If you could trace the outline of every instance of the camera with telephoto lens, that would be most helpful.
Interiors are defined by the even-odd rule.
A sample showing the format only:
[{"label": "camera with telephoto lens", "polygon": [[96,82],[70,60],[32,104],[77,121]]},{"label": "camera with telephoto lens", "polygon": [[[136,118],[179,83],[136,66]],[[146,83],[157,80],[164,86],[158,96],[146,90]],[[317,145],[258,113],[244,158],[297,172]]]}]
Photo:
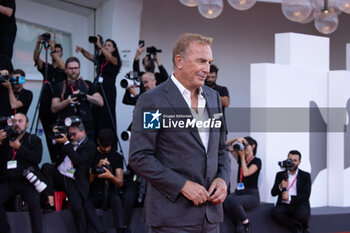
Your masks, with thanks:
[{"label": "camera with telephoto lens", "polygon": [[41,35],[39,36],[44,40],[42,41],[49,42],[51,38],[51,34],[47,32],[45,33],[44,33]]},{"label": "camera with telephoto lens", "polygon": [[294,163],[291,159],[287,159],[283,161],[279,161],[278,164],[280,167],[286,170],[290,170],[294,167]]},{"label": "camera with telephoto lens", "polygon": [[160,53],[163,51],[159,49],[158,49],[154,46],[150,46],[152,47],[147,47],[146,50],[147,53],[151,55],[156,55],[154,54]]},{"label": "camera with telephoto lens", "polygon": [[0,74],[0,83],[3,83],[10,80],[10,78],[7,74],[7,76],[4,76]]},{"label": "camera with telephoto lens", "polygon": [[[90,43],[96,44],[94,43],[96,43],[98,39],[97,36],[89,36],[88,40],[89,42]],[[101,35],[97,35],[100,37],[100,41],[103,46],[103,39]]]},{"label": "camera with telephoto lens", "polygon": [[10,117],[0,116],[0,130],[4,130],[7,134],[7,139],[8,137],[9,141],[14,141],[18,138],[19,134],[14,128],[13,130],[12,123],[13,125],[12,118]]},{"label": "camera with telephoto lens", "polygon": [[246,146],[244,142],[242,143],[236,142],[234,143],[233,144],[233,150],[236,151],[242,150],[246,148]]},{"label": "camera with telephoto lens", "polygon": [[139,73],[140,72],[131,71],[124,76],[125,78],[120,81],[120,84],[122,88],[129,88],[135,85],[137,86],[135,87],[140,87],[141,85],[141,77]]},{"label": "camera with telephoto lens", "polygon": [[33,167],[28,167],[27,169],[23,170],[23,176],[34,186],[36,190],[40,193],[44,190],[46,189],[47,185],[37,177],[34,173],[34,171],[35,171]]},{"label": "camera with telephoto lens", "polygon": [[92,169],[92,173],[94,174],[98,174],[96,175],[101,174],[102,174],[106,172],[104,169],[105,168],[106,168],[110,171],[112,171],[112,169],[111,165],[104,165],[100,166],[97,166],[93,168]]}]

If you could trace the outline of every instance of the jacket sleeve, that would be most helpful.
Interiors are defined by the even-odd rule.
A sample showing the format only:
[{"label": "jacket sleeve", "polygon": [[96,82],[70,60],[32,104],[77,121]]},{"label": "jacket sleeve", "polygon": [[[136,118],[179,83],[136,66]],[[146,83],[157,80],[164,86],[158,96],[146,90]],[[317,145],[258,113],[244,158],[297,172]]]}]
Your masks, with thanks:
[{"label": "jacket sleeve", "polygon": [[138,72],[140,72],[139,61],[140,60],[135,60],[134,58],[133,65],[133,71]]},{"label": "jacket sleeve", "polygon": [[275,179],[274,185],[271,191],[271,195],[274,196],[280,195],[282,193],[279,187],[279,186],[281,182],[281,176],[280,174],[282,173],[277,173]]},{"label": "jacket sleeve", "polygon": [[161,66],[158,66],[158,68],[160,72],[161,73],[156,74],[157,85],[158,85],[163,82],[167,80],[169,76],[169,75],[163,65],[159,65]]},{"label": "jacket sleeve", "polygon": [[20,147],[17,152],[16,156],[30,163],[37,165],[41,162],[42,156],[42,143],[40,138],[35,135],[29,135],[29,136],[26,140],[22,142]]},{"label": "jacket sleeve", "polygon": [[143,109],[156,109],[156,104],[155,102],[157,98],[152,98],[147,91],[140,96],[133,113],[133,123],[131,133],[131,137],[129,153],[129,164],[135,172],[144,178],[161,193],[175,203],[176,198],[179,194],[187,179],[185,177],[164,165],[156,157],[157,138],[159,134],[159,130],[143,130]]}]

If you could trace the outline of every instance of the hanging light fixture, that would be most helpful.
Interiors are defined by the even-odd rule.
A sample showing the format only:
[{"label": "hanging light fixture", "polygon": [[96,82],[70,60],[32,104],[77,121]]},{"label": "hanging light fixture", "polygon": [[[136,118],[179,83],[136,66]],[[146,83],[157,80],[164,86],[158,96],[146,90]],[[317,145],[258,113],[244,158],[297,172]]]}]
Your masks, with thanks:
[{"label": "hanging light fixture", "polygon": [[312,9],[312,4],[310,0],[282,0],[282,4],[281,6],[283,14],[286,18],[292,21],[297,22],[301,22],[306,19],[311,15],[313,8]]},{"label": "hanging light fixture", "polygon": [[255,5],[256,1],[257,0],[228,0],[228,3],[235,9],[240,10],[244,11],[242,10],[247,10],[251,8]]},{"label": "hanging light fixture", "polygon": [[218,17],[222,12],[223,11],[223,7],[224,5],[223,0],[200,0],[199,4],[198,5],[198,9],[201,15],[206,18],[211,19]]},{"label": "hanging light fixture", "polygon": [[200,1],[201,0],[179,0],[180,2],[186,6],[190,7],[194,7],[197,6]]},{"label": "hanging light fixture", "polygon": [[337,0],[336,2],[336,6],[342,11],[348,14],[350,14],[350,0]]},{"label": "hanging light fixture", "polygon": [[[328,0],[328,11],[330,11],[336,13],[338,15],[339,15],[343,12],[337,7],[337,2],[340,0]],[[324,8],[324,0],[314,0],[315,4],[314,5],[315,10],[318,11],[318,12],[323,10]]]},{"label": "hanging light fixture", "polygon": [[324,34],[329,34],[333,32],[337,29],[338,25],[338,18],[337,14],[333,11],[330,11],[328,8],[328,0],[324,0],[324,9],[315,15],[315,26],[318,31]]}]

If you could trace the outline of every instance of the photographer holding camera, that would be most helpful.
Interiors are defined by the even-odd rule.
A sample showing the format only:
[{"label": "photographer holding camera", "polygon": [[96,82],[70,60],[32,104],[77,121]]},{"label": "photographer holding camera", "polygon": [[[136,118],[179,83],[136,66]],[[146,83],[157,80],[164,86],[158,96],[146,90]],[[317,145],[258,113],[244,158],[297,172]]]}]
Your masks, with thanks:
[{"label": "photographer holding camera", "polygon": [[[71,204],[71,209],[74,219],[76,227],[78,233],[86,233],[87,219],[92,223],[97,232],[105,232],[102,223],[98,217],[96,212],[90,201],[88,200],[89,192],[89,168],[94,156],[95,145],[91,139],[90,140],[86,134],[85,129],[81,119],[76,116],[65,118],[65,125],[68,129],[68,134],[61,133],[61,137],[55,137],[54,141],[60,145],[60,152],[59,159],[56,165],[57,166],[47,163],[42,166],[42,173],[47,181],[48,189],[48,203],[53,206],[54,189],[65,191]],[[57,133],[57,127],[54,127],[53,131]]]},{"label": "photographer holding camera", "polygon": [[63,81],[59,83],[55,86],[52,100],[52,104],[51,109],[53,113],[58,113],[58,119],[64,119],[73,115],[79,116],[82,120],[86,129],[87,134],[91,140],[95,140],[94,133],[94,125],[91,107],[90,104],[97,105],[102,107],[104,103],[102,98],[96,89],[95,85],[88,81],[83,80],[80,76],[80,61],[75,57],[71,57],[67,59],[66,64],[67,81]]},{"label": "photographer holding camera", "polygon": [[311,181],[310,174],[298,168],[301,161],[301,154],[298,150],[293,150],[288,153],[288,161],[282,161],[292,165],[286,167],[285,171],[277,172],[274,185],[271,191],[272,196],[279,196],[276,205],[272,210],[271,213],[272,218],[279,224],[290,230],[294,233],[304,233],[308,232],[308,224],[310,216],[310,206],[309,199],[311,192]]},{"label": "photographer holding camera", "polygon": [[26,114],[29,108],[32,101],[33,95],[31,91],[22,87],[25,82],[25,75],[24,71],[20,69],[15,69],[10,76],[7,70],[1,71],[0,84],[1,82],[0,89],[0,115],[5,116],[9,116],[13,115],[17,113],[21,113]]},{"label": "photographer holding camera", "polygon": [[[0,3],[0,55],[3,55],[7,57],[10,62],[9,72],[13,70],[13,67],[11,61],[13,53],[13,47],[16,35],[17,29],[15,16],[16,6],[15,0],[4,0],[6,1],[1,0]],[[2,66],[1,62],[0,66]]]},{"label": "photographer holding camera", "polygon": [[34,233],[42,233],[42,220],[40,206],[40,196],[39,194],[42,190],[34,180],[32,184],[24,175],[28,174],[24,172],[29,168],[32,170],[39,171],[38,164],[40,163],[42,156],[42,146],[40,138],[33,134],[26,133],[26,130],[29,124],[27,116],[21,112],[14,115],[12,128],[9,127],[10,130],[0,130],[0,207],[0,232],[11,232],[7,220],[6,213],[4,208],[4,204],[17,194],[21,195],[28,205],[32,231]]},{"label": "photographer holding camera", "polygon": [[[116,85],[115,87],[116,78],[119,72],[122,65],[117,45],[114,40],[107,39],[103,44],[102,37],[98,35],[89,37],[89,42],[94,43],[97,55],[95,56],[84,49],[78,46],[77,45],[75,50],[77,53],[81,52],[87,59],[93,62],[96,62],[96,72],[97,76],[94,82],[101,83],[97,87],[99,93],[103,96],[103,91],[105,95],[104,98],[105,103],[103,107],[95,107],[94,111],[95,133],[102,129],[108,128],[114,131],[116,130],[113,126],[112,121],[116,126],[116,115],[115,111],[116,105]],[[110,110],[110,114],[108,110],[108,106]]]},{"label": "photographer holding camera", "polygon": [[115,135],[113,131],[109,129],[103,129],[99,131],[97,139],[98,145],[95,151],[95,156],[91,166],[90,179],[90,194],[89,198],[95,208],[102,208],[104,209],[111,208],[112,210],[115,228],[118,233],[122,232],[123,218],[123,214],[122,203],[118,194],[118,189],[123,186],[123,158],[113,147],[115,140]]},{"label": "photographer holding camera", "polygon": [[243,138],[233,138],[227,141],[232,156],[238,161],[237,187],[234,193],[229,194],[224,202],[224,212],[228,215],[235,225],[235,233],[249,233],[249,226],[250,222],[245,211],[255,208],[259,205],[260,201],[258,185],[258,179],[261,168],[261,160],[256,157],[258,143],[252,138],[248,136]]}]

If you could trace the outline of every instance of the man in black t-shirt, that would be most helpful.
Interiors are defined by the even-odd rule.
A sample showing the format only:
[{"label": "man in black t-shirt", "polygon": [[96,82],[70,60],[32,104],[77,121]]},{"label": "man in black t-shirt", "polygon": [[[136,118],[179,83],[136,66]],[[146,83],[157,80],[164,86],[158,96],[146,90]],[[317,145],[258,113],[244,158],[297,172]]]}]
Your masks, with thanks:
[{"label": "man in black t-shirt", "polygon": [[94,134],[94,128],[92,115],[91,108],[91,104],[97,105],[102,107],[104,103],[102,97],[98,92],[95,86],[89,81],[83,80],[80,76],[80,61],[75,57],[71,57],[67,59],[66,64],[67,81],[63,81],[57,84],[54,88],[54,90],[51,109],[53,113],[57,113],[59,119],[64,119],[70,116],[75,115],[79,116],[82,120],[86,130],[88,137],[93,140],[95,139]]},{"label": "man in black t-shirt", "polygon": [[105,209],[110,208],[112,209],[115,227],[118,232],[122,232],[123,216],[122,204],[117,192],[118,188],[123,186],[123,157],[114,150],[116,149],[111,146],[115,144],[115,135],[111,129],[103,129],[99,131],[97,140],[98,146],[95,153],[95,157],[91,165],[90,182],[90,194],[89,198],[95,207],[96,208],[101,208]]},{"label": "man in black t-shirt", "polygon": [[[57,157],[57,148],[53,145],[49,135],[51,131],[51,125],[56,121],[57,117],[51,110],[51,102],[53,95],[53,87],[58,83],[66,80],[65,66],[62,57],[62,46],[53,40],[46,42],[43,37],[39,36],[37,42],[34,52],[33,58],[38,70],[43,76],[44,80],[42,94],[40,101],[39,117],[43,127],[45,133],[46,139],[47,144],[52,162],[54,162],[54,158]],[[52,64],[46,63],[39,57],[40,53],[40,45],[45,43],[49,43],[50,49],[50,53],[52,60]],[[46,66],[47,68],[47,77],[45,77],[46,73]]]},{"label": "man in black t-shirt", "polygon": [[[33,95],[31,91],[23,88],[23,84],[25,81],[25,75],[24,71],[20,69],[15,69],[12,73],[9,81],[2,82],[0,86],[0,116],[9,116],[13,115],[17,113],[22,113],[26,114],[29,108],[32,101]],[[8,71],[1,71],[2,74],[8,74]]]},{"label": "man in black t-shirt", "polygon": [[[0,55],[4,55],[11,61],[12,57],[13,53],[13,46],[15,39],[17,30],[15,16],[16,7],[15,0],[0,0]],[[12,63],[10,62],[10,66],[9,71],[12,72],[13,68]]]}]

